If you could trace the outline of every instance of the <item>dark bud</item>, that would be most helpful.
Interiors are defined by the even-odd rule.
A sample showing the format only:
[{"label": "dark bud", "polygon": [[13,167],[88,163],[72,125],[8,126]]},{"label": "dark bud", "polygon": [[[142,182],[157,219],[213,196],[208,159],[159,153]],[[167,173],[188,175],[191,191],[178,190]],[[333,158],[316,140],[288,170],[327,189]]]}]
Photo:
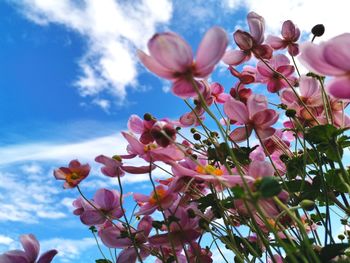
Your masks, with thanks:
[{"label": "dark bud", "polygon": [[204,230],[205,230],[209,229],[209,225],[207,221],[205,219],[201,218],[200,218],[198,223],[200,228]]},{"label": "dark bud", "polygon": [[323,35],[325,31],[325,28],[323,24],[318,24],[314,26],[311,31],[314,36],[319,37]]},{"label": "dark bud", "polygon": [[211,137],[218,137],[219,135],[217,132],[213,131],[214,132],[210,132]]},{"label": "dark bud", "polygon": [[196,215],[193,209],[191,209],[191,208],[187,210],[188,217],[191,218],[195,218],[196,216]]},{"label": "dark bud", "polygon": [[195,140],[200,140],[201,139],[201,135],[197,133],[193,134],[194,141]]},{"label": "dark bud", "polygon": [[149,121],[153,120],[153,116],[149,113],[145,113],[143,117],[145,121]]},{"label": "dark bud", "polygon": [[289,157],[287,155],[283,154],[279,157],[282,162],[285,163],[288,161]]},{"label": "dark bud", "polygon": [[180,129],[182,128],[178,126],[174,129],[176,129],[176,131],[182,130]]},{"label": "dark bud", "polygon": [[163,224],[163,222],[161,221],[155,221],[155,219],[152,223],[152,226],[156,229],[161,229]]},{"label": "dark bud", "polygon": [[191,128],[190,131],[192,133],[196,133],[196,129],[195,128]]},{"label": "dark bud", "polygon": [[292,109],[287,109],[285,113],[287,117],[294,118],[296,114],[296,111]]},{"label": "dark bud", "polygon": [[191,157],[196,160],[198,159],[198,156],[196,154],[192,154]]}]

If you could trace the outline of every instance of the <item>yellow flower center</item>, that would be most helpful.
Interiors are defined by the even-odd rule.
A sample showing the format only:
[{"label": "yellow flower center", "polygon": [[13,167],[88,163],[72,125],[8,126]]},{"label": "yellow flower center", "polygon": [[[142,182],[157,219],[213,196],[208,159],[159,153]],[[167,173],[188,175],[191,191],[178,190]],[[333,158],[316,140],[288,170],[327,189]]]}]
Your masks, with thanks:
[{"label": "yellow flower center", "polygon": [[223,175],[223,171],[222,170],[211,165],[202,166],[200,165],[196,167],[196,171],[201,174],[209,174],[218,176],[222,176]]},{"label": "yellow flower center", "polygon": [[147,152],[149,151],[157,148],[157,145],[155,144],[150,143],[150,144],[144,146],[144,151]]},{"label": "yellow flower center", "polygon": [[71,172],[73,173],[66,174],[66,178],[65,178],[67,183],[70,184],[74,184],[76,180],[80,179],[81,178],[80,174],[79,174],[75,172]]},{"label": "yellow flower center", "polygon": [[157,188],[155,192],[153,191],[149,199],[149,203],[151,203],[153,205],[157,204],[159,202],[164,198],[166,194],[166,190],[162,188],[159,188],[158,190]]}]

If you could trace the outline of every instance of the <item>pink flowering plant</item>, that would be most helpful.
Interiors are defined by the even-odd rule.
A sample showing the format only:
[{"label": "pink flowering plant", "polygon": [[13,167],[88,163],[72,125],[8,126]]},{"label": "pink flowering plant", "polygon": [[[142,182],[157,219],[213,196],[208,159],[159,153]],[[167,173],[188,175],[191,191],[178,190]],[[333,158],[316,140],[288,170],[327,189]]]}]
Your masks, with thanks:
[{"label": "pink flowering plant", "polygon": [[[187,107],[178,119],[158,118],[148,112],[142,117],[133,114],[128,121],[128,130],[121,133],[129,145],[114,156],[98,155],[94,161],[101,164],[101,173],[116,180],[120,189],[98,189],[92,198],[85,196],[79,185],[89,175],[90,165],[74,160],[67,166],[54,170],[55,179],[64,180],[63,188],[76,188],[81,195],[73,202],[74,212],[84,225],[88,226],[95,237],[102,257],[95,262],[143,262],[148,259],[157,262],[212,262],[221,256],[223,262],[350,262],[350,234],[347,230],[350,225],[350,172],[345,155],[350,145],[350,137],[345,133],[350,126],[350,120],[346,113],[350,97],[350,34],[343,34],[317,44],[312,42],[323,35],[324,27],[319,24],[312,29],[313,39],[300,43],[300,29],[290,20],[285,21],[278,36],[265,36],[265,19],[252,11],[247,16],[249,32],[238,30],[232,35],[237,49],[228,49],[229,39],[225,31],[217,26],[209,29],[200,43],[195,56],[189,44],[180,35],[170,32],[156,34],[148,41],[148,52],[139,50],[138,56],[142,64],[157,76],[171,81],[173,94],[183,100]],[[23,257],[22,262],[34,262],[38,254],[38,244],[33,235],[21,237],[25,251],[10,251],[0,256],[6,262],[18,262],[16,258]],[[148,173],[152,192],[124,194],[121,177]],[[217,80],[211,82],[208,78],[220,61],[226,63],[228,76],[232,77],[232,89],[227,89]],[[123,201],[132,196],[136,209],[128,212]],[[43,255],[38,262],[50,262],[57,251],[50,251]],[[145,166],[133,166],[128,162],[136,157],[144,160]],[[167,178],[155,180],[157,168],[162,169],[168,174]],[[103,252],[102,245],[116,252],[109,255]],[[297,67],[296,60],[304,65],[303,70]],[[343,233],[335,232],[342,225]]]}]

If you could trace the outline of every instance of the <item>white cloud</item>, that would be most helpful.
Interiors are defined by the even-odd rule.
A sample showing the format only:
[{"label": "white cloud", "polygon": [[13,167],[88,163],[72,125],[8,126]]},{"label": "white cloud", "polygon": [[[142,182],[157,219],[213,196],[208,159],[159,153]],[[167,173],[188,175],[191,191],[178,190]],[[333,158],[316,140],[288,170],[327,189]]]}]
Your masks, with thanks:
[{"label": "white cloud", "polygon": [[[94,96],[104,92],[119,98],[119,103],[125,99],[127,88],[137,86],[137,59],[135,55],[135,48],[144,48],[148,40],[155,32],[157,26],[167,24],[172,15],[172,3],[168,0],[144,0],[128,2],[124,1],[106,0],[102,1],[96,0],[75,1],[71,0],[28,0],[18,1],[12,0],[13,4],[18,7],[28,19],[40,25],[48,25],[52,23],[62,25],[68,29],[80,33],[87,41],[87,49],[79,63],[83,74],[77,79],[76,84],[82,96]],[[108,106],[105,102],[99,103],[94,103],[104,108]]]},{"label": "white cloud", "polygon": [[13,243],[14,241],[13,239],[7,236],[1,235],[0,236],[0,245],[5,245],[7,246]]},{"label": "white cloud", "polygon": [[72,239],[56,238],[51,239],[40,241],[41,247],[41,251],[44,251],[52,249],[57,249],[59,252],[55,258],[55,260],[59,260],[62,262],[76,262],[80,257],[83,252],[88,250],[96,246],[96,241],[92,238],[83,238],[78,240]]},{"label": "white cloud", "polygon": [[42,167],[37,164],[33,163],[32,164],[28,164],[21,166],[21,170],[25,173],[30,174],[38,174],[42,173]]}]

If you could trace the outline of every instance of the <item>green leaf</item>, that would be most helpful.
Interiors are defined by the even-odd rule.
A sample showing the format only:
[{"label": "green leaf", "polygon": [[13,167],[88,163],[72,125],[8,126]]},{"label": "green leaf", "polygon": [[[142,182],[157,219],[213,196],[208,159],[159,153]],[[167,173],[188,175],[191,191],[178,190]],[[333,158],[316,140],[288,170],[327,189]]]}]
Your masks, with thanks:
[{"label": "green leaf", "polygon": [[244,189],[240,186],[236,185],[238,186],[235,186],[231,188],[231,192],[233,193],[235,199],[241,199],[244,195]]},{"label": "green leaf", "polygon": [[270,176],[268,177],[263,177],[259,183],[258,186],[258,191],[260,191],[262,196],[262,197],[267,198],[275,196],[281,192],[282,191],[282,187],[279,183],[275,177]]},{"label": "green leaf", "polygon": [[112,263],[112,261],[104,259],[99,259],[94,261],[96,262],[94,263]]},{"label": "green leaf", "polygon": [[286,181],[284,185],[286,186],[286,190],[289,192],[294,192],[292,193],[298,192],[311,190],[312,186],[308,181],[302,180],[292,180],[290,181]]},{"label": "green leaf", "polygon": [[[340,192],[345,193],[347,192],[347,188],[342,181],[341,177],[342,175],[340,169],[333,169],[335,170],[330,170],[325,174],[325,178],[327,185],[331,187],[335,190]],[[344,179],[346,180],[345,177]]]},{"label": "green leaf", "polygon": [[308,129],[305,134],[305,139],[312,144],[330,143],[328,142],[336,139],[335,138],[343,132],[342,128],[338,130],[338,129],[332,125],[328,124],[324,124],[326,125],[318,125]]}]

